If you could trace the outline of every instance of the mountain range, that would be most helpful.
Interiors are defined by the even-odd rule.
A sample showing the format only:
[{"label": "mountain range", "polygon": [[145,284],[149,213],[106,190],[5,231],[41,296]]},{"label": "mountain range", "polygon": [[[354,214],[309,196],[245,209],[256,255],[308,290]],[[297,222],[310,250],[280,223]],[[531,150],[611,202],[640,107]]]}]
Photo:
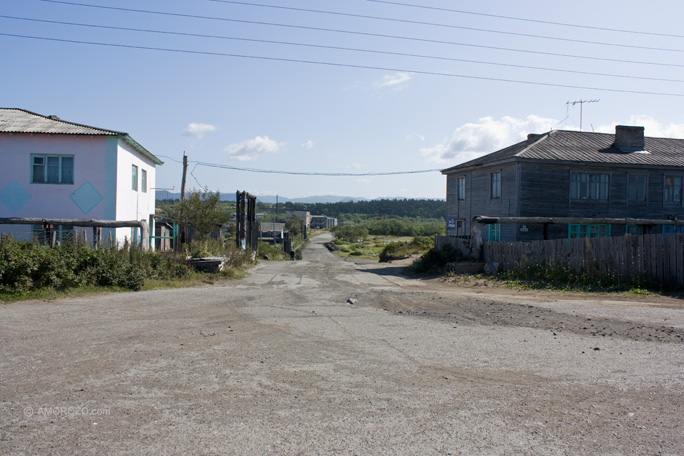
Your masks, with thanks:
[{"label": "mountain range", "polygon": [[[322,195],[297,198],[290,198],[282,196],[267,195],[257,196],[257,200],[261,202],[274,204],[277,200],[282,203],[286,202],[299,203],[328,203],[345,202],[368,201],[369,198],[344,196],[326,195]],[[180,192],[174,193],[161,190],[156,190],[156,198],[159,200],[169,199],[174,200],[180,199]],[[235,201],[235,193],[225,193],[221,195],[221,201]],[[405,199],[402,197],[388,197],[386,198],[375,198],[378,199]]]}]

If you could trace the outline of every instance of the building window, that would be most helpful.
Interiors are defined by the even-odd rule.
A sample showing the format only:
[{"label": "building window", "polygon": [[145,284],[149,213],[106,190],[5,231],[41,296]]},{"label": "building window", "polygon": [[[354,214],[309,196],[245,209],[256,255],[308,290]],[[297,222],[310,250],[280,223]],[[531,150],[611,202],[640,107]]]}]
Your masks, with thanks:
[{"label": "building window", "polygon": [[147,191],[147,171],[143,169],[142,171],[141,169],[141,188],[142,192],[146,193]]},{"label": "building window", "polygon": [[45,155],[31,155],[32,165],[32,183],[67,184],[73,184],[74,180],[74,175],[73,171],[74,163],[74,156]]},{"label": "building window", "polygon": [[571,184],[570,191],[572,199],[608,200],[608,186],[609,178],[608,174],[571,173]]},{"label": "building window", "polygon": [[662,225],[662,234],[681,233],[679,234],[684,233],[684,226],[664,225]]},{"label": "building window", "polygon": [[628,182],[628,197],[629,201],[646,201],[647,175],[630,175]]},{"label": "building window", "polygon": [[672,204],[681,203],[682,199],[682,176],[665,176],[664,189],[664,202]]},{"label": "building window", "polygon": [[465,177],[459,177],[457,180],[458,187],[457,192],[457,196],[458,200],[465,200]]},{"label": "building window", "polygon": [[568,224],[568,238],[584,238],[607,237],[611,237],[611,224]]},{"label": "building window", "polygon": [[643,235],[644,233],[644,227],[641,225],[626,225],[625,230],[625,234],[630,235]]},{"label": "building window", "polygon": [[138,168],[136,165],[132,165],[132,190],[134,191],[138,191]]},{"label": "building window", "polygon": [[501,224],[491,224],[487,226],[489,227],[488,237],[488,241],[501,241]]},{"label": "building window", "polygon": [[493,199],[497,198],[501,198],[501,172],[491,173],[491,198]]}]

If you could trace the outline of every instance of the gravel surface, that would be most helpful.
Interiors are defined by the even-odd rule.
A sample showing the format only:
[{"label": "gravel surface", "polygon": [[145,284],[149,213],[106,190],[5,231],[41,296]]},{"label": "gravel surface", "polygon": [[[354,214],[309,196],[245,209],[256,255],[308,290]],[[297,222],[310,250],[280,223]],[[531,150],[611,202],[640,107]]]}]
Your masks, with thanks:
[{"label": "gravel surface", "polygon": [[321,245],[330,238],[323,234],[306,246],[302,261],[260,263],[246,279],[223,286],[107,295],[97,297],[0,305],[0,454],[278,454],[461,454],[524,455],[613,454],[684,455],[684,305],[680,300],[657,297],[634,300],[613,297],[514,292],[486,287],[466,287],[437,281],[403,278],[400,265],[344,262]]}]

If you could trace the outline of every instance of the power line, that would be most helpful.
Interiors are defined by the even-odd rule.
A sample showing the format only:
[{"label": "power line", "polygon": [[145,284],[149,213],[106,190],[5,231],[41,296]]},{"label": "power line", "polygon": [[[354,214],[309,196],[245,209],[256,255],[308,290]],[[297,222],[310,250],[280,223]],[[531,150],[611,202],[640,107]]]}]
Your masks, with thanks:
[{"label": "power line", "polygon": [[607,46],[649,50],[653,50],[671,52],[684,52],[684,49],[660,48],[634,45],[630,45],[619,43],[611,43],[549,36],[480,28],[471,27],[440,23],[403,19],[348,13],[292,7],[277,5],[272,5],[230,0],[208,0],[212,2],[232,4],[247,6],[277,9],[311,13],[332,15],[357,18],[377,20],[390,22],[429,26],[473,31],[541,39]]},{"label": "power line", "polygon": [[613,32],[642,35],[677,38],[684,38],[684,35],[670,34],[665,33],[641,31],[584,25],[541,20],[485,13],[454,9],[427,6],[382,0],[366,0],[370,2],[425,9],[462,14],[496,18],[534,23],[595,30]]},{"label": "power line", "polygon": [[[238,171],[255,173],[291,175],[310,176],[343,177],[358,177],[383,176],[404,175],[430,173],[440,171],[442,169],[433,169],[406,171],[380,172],[352,173],[314,172],[273,170],[253,168],[237,167],[229,165],[198,161],[189,161],[196,164],[193,170],[198,166],[233,170]],[[157,155],[175,161],[172,157],[162,155]]]},{"label": "power line", "polygon": [[584,86],[567,84],[551,83],[468,75],[420,70],[401,68],[351,64],[311,60],[238,54],[207,51],[187,50],[168,48],[96,42],[79,40],[73,40],[4,33],[0,33],[3,36],[76,44],[133,49],[201,55],[207,55],[238,58],[306,64],[348,68],[365,69],[395,72],[400,72],[436,76],[511,83],[549,87],[556,87],[622,93],[680,97],[684,97],[684,94],[679,93],[657,92]]},{"label": "power line", "polygon": [[625,75],[553,68],[475,60],[429,55],[367,49],[282,41],[259,39],[195,33],[158,30],[127,27],[80,23],[0,15],[0,18],[33,22],[111,30],[128,31],[168,35],[217,39],[251,42],[323,49],[338,50],[366,53],[437,60],[458,62],[526,69],[598,76],[631,79],[682,83],[684,80],[630,75]]},{"label": "power line", "polygon": [[228,18],[145,10],[79,3],[57,0],[40,0],[44,2],[100,9],[131,12],[158,15],[239,23],[297,29],[347,34],[359,36],[369,36],[381,38],[397,39],[410,41],[459,46],[502,51],[524,53],[528,54],[582,59],[598,61],[670,67],[684,67],[684,64],[640,61],[569,54],[491,46],[432,39],[421,38],[365,32],[353,31],[320,27],[305,26]]}]

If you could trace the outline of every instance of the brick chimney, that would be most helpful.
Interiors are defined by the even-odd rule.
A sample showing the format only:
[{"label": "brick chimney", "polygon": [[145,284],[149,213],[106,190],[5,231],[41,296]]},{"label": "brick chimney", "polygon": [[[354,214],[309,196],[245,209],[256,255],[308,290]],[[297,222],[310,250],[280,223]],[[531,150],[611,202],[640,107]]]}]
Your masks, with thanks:
[{"label": "brick chimney", "polygon": [[626,126],[618,125],[616,128],[614,144],[612,144],[623,152],[628,152],[641,151],[645,150],[644,127],[638,126]]}]

